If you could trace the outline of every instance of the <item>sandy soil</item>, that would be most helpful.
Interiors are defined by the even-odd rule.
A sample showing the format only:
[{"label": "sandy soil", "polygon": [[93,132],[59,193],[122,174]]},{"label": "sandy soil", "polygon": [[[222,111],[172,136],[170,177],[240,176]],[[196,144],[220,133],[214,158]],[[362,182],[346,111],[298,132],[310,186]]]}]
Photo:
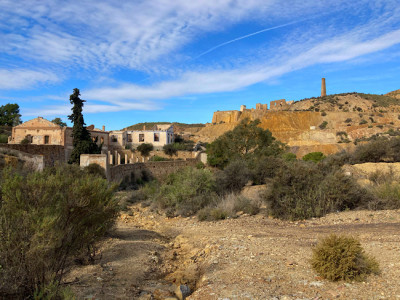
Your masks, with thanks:
[{"label": "sandy soil", "polygon": [[[400,211],[356,211],[331,214],[323,218],[297,222],[281,221],[269,218],[264,213],[254,216],[242,215],[238,218],[215,222],[200,222],[195,218],[178,218],[169,219],[137,204],[131,207],[131,213],[121,215],[114,233],[101,244],[101,257],[94,265],[84,266],[76,266],[69,274],[66,281],[80,299],[166,299],[173,296],[177,284],[186,284],[194,290],[189,299],[400,299]],[[371,276],[364,282],[350,283],[326,281],[316,275],[310,266],[311,250],[319,238],[332,233],[345,233],[358,237],[366,251],[376,257],[381,267],[381,275]]]}]

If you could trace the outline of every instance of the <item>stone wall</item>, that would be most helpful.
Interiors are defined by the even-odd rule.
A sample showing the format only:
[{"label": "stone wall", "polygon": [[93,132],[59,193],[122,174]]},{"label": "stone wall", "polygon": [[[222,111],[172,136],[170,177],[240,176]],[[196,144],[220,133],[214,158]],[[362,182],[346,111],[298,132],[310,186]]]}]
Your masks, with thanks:
[{"label": "stone wall", "polygon": [[0,165],[4,165],[6,166],[10,165],[14,167],[21,166],[22,168],[37,171],[43,170],[44,166],[44,155],[35,155],[23,152],[7,147],[1,147],[4,145],[0,145],[0,161],[1,159]]},{"label": "stone wall", "polygon": [[241,115],[241,112],[236,110],[231,110],[233,111],[220,111],[214,112],[212,122],[213,124],[224,123],[234,123],[238,121]]},{"label": "stone wall", "polygon": [[2,144],[1,146],[2,148],[13,149],[26,153],[34,155],[42,155],[44,164],[45,167],[54,166],[56,162],[62,163],[66,162],[65,154],[65,150],[64,146],[56,145],[38,145],[28,144],[24,145],[20,144]]},{"label": "stone wall", "polygon": [[190,166],[195,166],[199,161],[195,159],[189,159],[191,160],[173,161],[149,162],[143,163],[125,164],[123,165],[111,166],[109,170],[110,180],[117,182],[123,180],[126,176],[130,176],[132,172],[133,173],[139,171],[146,171],[150,173],[155,179],[160,179],[171,173],[175,172],[179,169]]}]

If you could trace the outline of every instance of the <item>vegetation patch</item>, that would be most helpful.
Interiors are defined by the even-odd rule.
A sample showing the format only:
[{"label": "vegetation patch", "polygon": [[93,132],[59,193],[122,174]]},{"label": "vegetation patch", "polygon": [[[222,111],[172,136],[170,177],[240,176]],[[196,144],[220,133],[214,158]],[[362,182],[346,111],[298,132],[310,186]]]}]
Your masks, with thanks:
[{"label": "vegetation patch", "polygon": [[370,274],[379,274],[379,266],[377,261],[373,257],[366,254],[361,246],[359,241],[352,237],[333,234],[321,240],[313,251],[313,255],[311,261],[312,266],[319,276],[331,281],[337,281],[341,280],[348,281],[362,281]]}]

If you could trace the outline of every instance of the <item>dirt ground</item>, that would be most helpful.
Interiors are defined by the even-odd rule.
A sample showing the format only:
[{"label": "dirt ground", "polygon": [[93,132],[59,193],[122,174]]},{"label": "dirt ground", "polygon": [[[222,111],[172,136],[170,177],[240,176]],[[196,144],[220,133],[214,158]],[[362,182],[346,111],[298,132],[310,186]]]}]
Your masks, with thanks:
[{"label": "dirt ground", "polygon": [[[214,222],[199,222],[196,217],[186,218],[180,217],[169,219],[137,204],[130,207],[130,212],[121,215],[113,234],[100,244],[101,256],[94,265],[76,266],[67,276],[66,283],[80,299],[167,299],[173,297],[177,284],[184,284],[190,287],[193,292],[187,299],[354,299],[400,299],[400,211],[356,211],[331,214],[323,218],[297,222],[281,221],[269,218],[262,212],[255,216],[241,215],[237,218]],[[328,282],[317,276],[310,266],[311,250],[319,238],[331,233],[346,233],[359,238],[366,252],[375,256],[380,265],[381,274],[371,276],[364,282],[351,283],[337,282]]]}]

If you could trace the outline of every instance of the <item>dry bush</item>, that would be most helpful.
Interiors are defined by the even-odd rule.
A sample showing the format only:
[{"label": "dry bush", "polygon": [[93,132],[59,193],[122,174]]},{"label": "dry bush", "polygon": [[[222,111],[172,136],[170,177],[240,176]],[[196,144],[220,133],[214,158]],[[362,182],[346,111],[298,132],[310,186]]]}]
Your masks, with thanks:
[{"label": "dry bush", "polygon": [[95,244],[113,224],[117,214],[118,208],[113,196],[115,187],[110,187],[107,181],[98,176],[89,174],[78,167],[69,165],[61,167],[46,169],[42,172],[36,172],[21,176],[13,173],[8,169],[3,172],[1,180],[0,209],[0,298],[24,299],[32,297],[35,293],[43,298],[53,298],[53,287],[46,291],[49,287],[55,285],[57,289],[65,272],[71,264],[73,257],[84,256],[92,258],[95,253]]},{"label": "dry bush", "polygon": [[377,261],[373,257],[366,254],[362,248],[359,241],[352,237],[342,235],[340,236],[333,234],[321,240],[313,251],[313,255],[311,260],[311,264],[314,270],[322,277],[331,281],[337,281],[341,280],[348,281],[361,281],[365,279],[368,274],[379,274],[379,266]]}]

